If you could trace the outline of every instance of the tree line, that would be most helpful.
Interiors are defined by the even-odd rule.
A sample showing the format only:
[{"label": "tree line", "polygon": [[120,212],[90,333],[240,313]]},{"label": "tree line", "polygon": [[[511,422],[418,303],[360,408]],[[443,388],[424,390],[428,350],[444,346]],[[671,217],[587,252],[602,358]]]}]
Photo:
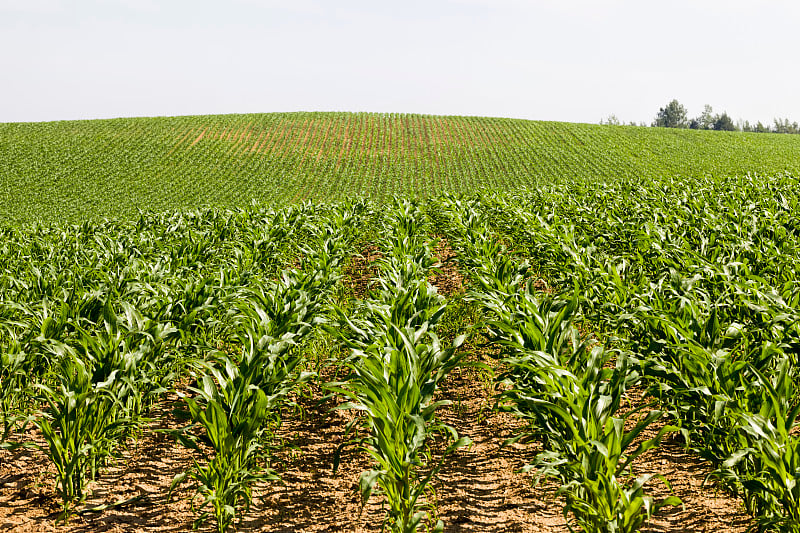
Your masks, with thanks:
[{"label": "tree line", "polygon": [[[689,118],[686,108],[675,99],[674,99],[664,107],[660,108],[658,113],[650,126],[655,127],[678,128],[705,130],[732,131],[739,131],[761,133],[773,133],[800,134],[800,126],[796,121],[792,122],[788,119],[775,118],[772,124],[764,124],[760,121],[754,124],[746,120],[740,120],[735,123],[726,112],[714,113],[712,106],[706,104],[702,113],[697,117]],[[616,125],[622,125],[616,116],[612,114],[606,120],[601,120],[599,124]],[[640,124],[640,126],[646,126],[645,122]],[[633,122],[629,125],[638,125]]]}]

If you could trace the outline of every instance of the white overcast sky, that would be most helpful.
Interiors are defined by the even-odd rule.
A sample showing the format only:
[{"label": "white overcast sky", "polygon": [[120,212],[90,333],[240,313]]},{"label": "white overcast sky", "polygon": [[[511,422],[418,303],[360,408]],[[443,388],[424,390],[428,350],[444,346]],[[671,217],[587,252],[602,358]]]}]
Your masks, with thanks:
[{"label": "white overcast sky", "polygon": [[768,122],[778,116],[800,121],[800,1],[680,0],[673,1],[623,0],[391,0],[232,0],[215,2],[200,0],[0,0],[0,122],[144,116],[291,111],[361,111],[494,116],[595,123],[613,113],[624,121],[651,122],[659,108],[675,97],[696,117],[706,103],[737,118]]}]

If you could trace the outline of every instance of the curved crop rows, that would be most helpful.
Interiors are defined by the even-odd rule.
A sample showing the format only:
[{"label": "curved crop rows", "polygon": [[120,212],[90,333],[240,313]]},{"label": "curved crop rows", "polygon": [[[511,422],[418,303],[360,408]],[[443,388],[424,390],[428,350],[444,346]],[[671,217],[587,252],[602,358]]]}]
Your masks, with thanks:
[{"label": "curved crop rows", "polygon": [[277,206],[304,200],[339,201],[358,194],[381,201],[395,194],[417,197],[474,191],[477,187],[508,191],[540,183],[603,179],[619,176],[632,178],[691,177],[756,173],[800,172],[800,139],[790,136],[603,126],[492,118],[352,113],[287,113],[273,114],[172,117],[38,123],[0,124],[0,214],[7,225],[29,222],[77,222],[87,218],[128,217],[142,210],[186,209],[205,205],[221,207],[248,206],[252,201]]}]

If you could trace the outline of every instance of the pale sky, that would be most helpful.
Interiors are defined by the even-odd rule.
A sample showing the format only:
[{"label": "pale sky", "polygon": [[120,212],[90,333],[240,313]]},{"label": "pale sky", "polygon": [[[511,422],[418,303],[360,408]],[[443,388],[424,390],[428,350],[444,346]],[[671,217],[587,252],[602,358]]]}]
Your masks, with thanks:
[{"label": "pale sky", "polygon": [[660,108],[675,97],[688,109],[690,118],[701,114],[705,103],[736,118],[767,122],[778,116],[800,121],[800,1],[680,0],[675,1],[619,0],[409,0],[388,2],[379,0],[231,0],[223,2],[196,0],[0,0],[0,122],[149,116],[296,111],[359,111],[492,116],[595,123],[613,113],[622,121],[651,122]]}]

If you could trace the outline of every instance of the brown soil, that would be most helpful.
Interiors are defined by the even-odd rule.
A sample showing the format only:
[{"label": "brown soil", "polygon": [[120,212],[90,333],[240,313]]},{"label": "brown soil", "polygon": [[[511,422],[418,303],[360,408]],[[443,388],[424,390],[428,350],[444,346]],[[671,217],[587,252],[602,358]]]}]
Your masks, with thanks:
[{"label": "brown soil", "polygon": [[436,287],[438,292],[443,295],[448,297],[456,294],[462,294],[465,290],[464,279],[458,269],[458,265],[453,261],[457,254],[451,247],[448,241],[443,236],[436,236],[438,240],[433,250],[433,255],[438,261],[436,267],[437,270],[430,283]]},{"label": "brown soil", "polygon": [[197,144],[204,136],[208,130],[208,128],[206,128],[199,134],[191,144],[190,146],[193,146]]},{"label": "brown soil", "polygon": [[[86,509],[125,500],[134,499],[131,503],[100,512],[86,512],[70,517],[68,525],[56,525],[60,510],[60,502],[54,489],[53,467],[48,461],[43,451],[30,450],[0,453],[0,530],[14,532],[72,531],[76,532],[113,531],[185,531],[190,529],[194,518],[189,500],[192,494],[186,487],[178,487],[171,499],[166,496],[174,476],[187,470],[193,462],[193,452],[175,443],[172,438],[157,429],[176,429],[182,425],[172,415],[171,410],[178,398],[172,393],[151,414],[154,420],[147,426],[139,439],[116,460],[115,464],[103,471],[97,481],[89,484],[89,496],[80,509]],[[35,432],[29,431],[25,438],[42,445],[44,440]],[[207,526],[200,531],[212,531]]]},{"label": "brown soil", "polygon": [[357,255],[352,257],[350,262],[345,268],[343,280],[343,284],[353,292],[353,296],[358,299],[363,299],[366,295],[371,285],[371,283],[377,274],[377,269],[375,262],[383,257],[377,246],[373,245],[368,245]]}]

